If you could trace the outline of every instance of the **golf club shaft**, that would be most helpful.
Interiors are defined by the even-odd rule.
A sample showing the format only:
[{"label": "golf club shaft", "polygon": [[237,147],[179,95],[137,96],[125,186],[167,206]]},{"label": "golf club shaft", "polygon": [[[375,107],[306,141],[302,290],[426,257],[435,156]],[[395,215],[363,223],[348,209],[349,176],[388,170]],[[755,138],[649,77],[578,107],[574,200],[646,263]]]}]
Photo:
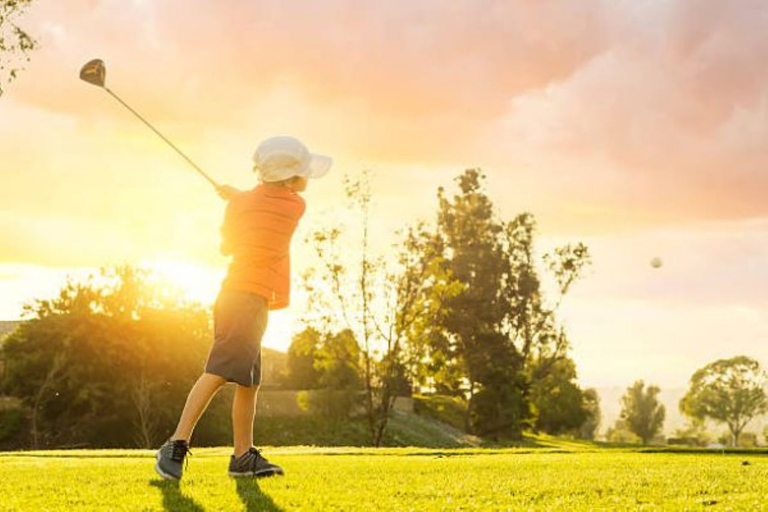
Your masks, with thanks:
[{"label": "golf club shaft", "polygon": [[216,188],[218,189],[219,185],[212,179],[197,165],[160,132],[156,129],[137,112],[115,94],[107,87],[102,87],[126,108],[139,118],[144,123],[150,128],[167,143],[181,156],[200,174]]}]

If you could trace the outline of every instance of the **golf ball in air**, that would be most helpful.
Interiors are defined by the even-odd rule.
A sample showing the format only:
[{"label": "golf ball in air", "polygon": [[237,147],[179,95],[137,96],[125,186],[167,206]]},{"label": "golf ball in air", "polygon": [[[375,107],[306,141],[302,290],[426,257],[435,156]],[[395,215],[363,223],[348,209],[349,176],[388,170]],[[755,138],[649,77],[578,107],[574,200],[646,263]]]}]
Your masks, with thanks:
[{"label": "golf ball in air", "polygon": [[657,257],[654,257],[650,262],[652,267],[655,268],[659,268],[662,266],[662,262],[661,258]]}]

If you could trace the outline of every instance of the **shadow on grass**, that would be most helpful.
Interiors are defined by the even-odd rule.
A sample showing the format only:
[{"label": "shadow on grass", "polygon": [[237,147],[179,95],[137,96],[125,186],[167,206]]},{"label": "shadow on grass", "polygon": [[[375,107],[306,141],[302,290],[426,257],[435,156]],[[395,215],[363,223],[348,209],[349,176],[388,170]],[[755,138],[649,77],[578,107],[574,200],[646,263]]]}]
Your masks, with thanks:
[{"label": "shadow on grass", "polygon": [[149,484],[160,489],[163,495],[163,508],[168,511],[187,511],[202,512],[206,509],[191,498],[183,494],[179,487],[179,482],[170,480],[152,480]]},{"label": "shadow on grass", "polygon": [[237,492],[247,511],[283,512],[283,509],[276,505],[269,496],[264,493],[259,487],[257,479],[248,477],[235,478],[236,482]]}]

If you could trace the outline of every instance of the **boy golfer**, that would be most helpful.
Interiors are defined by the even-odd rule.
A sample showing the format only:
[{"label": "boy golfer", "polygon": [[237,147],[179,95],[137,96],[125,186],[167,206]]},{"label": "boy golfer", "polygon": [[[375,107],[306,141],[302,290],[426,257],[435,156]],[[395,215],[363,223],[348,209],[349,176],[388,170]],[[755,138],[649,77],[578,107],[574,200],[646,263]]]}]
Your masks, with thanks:
[{"label": "boy golfer", "polygon": [[283,474],[282,468],[268,461],[253,445],[253,430],[256,394],[261,380],[261,340],[267,326],[268,311],[288,307],[290,292],[290,240],[305,209],[305,202],[298,193],[306,189],[308,178],[319,178],[329,171],[332,161],[329,157],[311,154],[299,140],[291,137],[273,137],[261,143],[254,154],[254,171],[258,174],[259,184],[251,191],[241,192],[229,186],[221,186],[218,193],[228,201],[222,228],[222,253],[233,257],[214,307],[214,340],[203,373],[191,389],[175,432],[157,453],[156,472],[165,479],[180,479],[194,427],[218,389],[228,381],[236,384],[232,410],[234,449],[229,466],[229,476],[263,476]]}]

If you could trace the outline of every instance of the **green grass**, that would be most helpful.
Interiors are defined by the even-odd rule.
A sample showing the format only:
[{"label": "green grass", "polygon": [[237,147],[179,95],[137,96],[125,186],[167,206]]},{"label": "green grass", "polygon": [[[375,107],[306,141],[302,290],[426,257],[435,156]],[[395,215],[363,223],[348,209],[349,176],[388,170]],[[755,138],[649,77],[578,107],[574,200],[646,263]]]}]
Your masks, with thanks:
[{"label": "green grass", "polygon": [[0,510],[263,510],[628,510],[699,510],[711,507],[717,510],[768,510],[768,458],[765,453],[727,454],[698,451],[649,452],[626,449],[602,449],[594,446],[551,443],[550,448],[489,449],[473,448],[436,450],[421,448],[278,448],[267,450],[266,455],[286,469],[286,477],[260,480],[233,480],[226,476],[229,449],[195,449],[182,484],[160,481],[153,473],[153,452],[137,450],[113,450],[0,453]]}]

